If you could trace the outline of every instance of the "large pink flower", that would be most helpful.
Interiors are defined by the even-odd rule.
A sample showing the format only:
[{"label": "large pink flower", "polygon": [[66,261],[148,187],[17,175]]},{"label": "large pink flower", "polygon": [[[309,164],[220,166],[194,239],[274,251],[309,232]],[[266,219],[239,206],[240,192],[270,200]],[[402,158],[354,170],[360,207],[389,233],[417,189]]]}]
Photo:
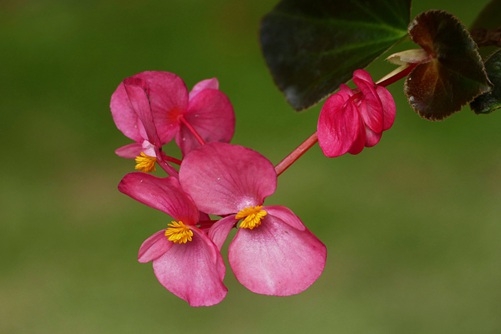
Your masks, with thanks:
[{"label": "large pink flower", "polygon": [[155,275],[161,284],[172,293],[188,302],[192,306],[210,306],[218,303],[226,296],[227,290],[223,283],[225,272],[225,266],[218,248],[208,237],[205,232],[198,228],[200,214],[194,203],[182,190],[177,179],[173,177],[163,178],[158,178],[149,174],[135,172],[128,174],[123,178],[119,185],[120,191],[142,203],[164,212],[175,219],[164,229],[154,234],[141,245],[138,257],[139,262],[144,263],[152,261]]},{"label": "large pink flower", "polygon": [[320,113],[317,129],[319,146],[327,157],[336,157],[346,153],[357,154],[361,152],[364,147],[370,147],[376,145],[382,136],[382,132],[391,128],[394,121],[396,108],[393,98],[387,89],[375,84],[366,70],[355,70],[353,80],[358,89],[354,90],[345,85],[341,85],[340,90],[327,99]]},{"label": "large pink flower", "polygon": [[[119,148],[116,152],[119,156],[130,158],[136,157],[145,150],[155,148],[175,139],[183,154],[187,154],[192,149],[200,146],[199,141],[211,142],[215,141],[230,142],[234,132],[235,118],[232,106],[225,94],[218,90],[218,82],[215,78],[202,81],[195,85],[189,94],[184,81],[173,73],[157,71],[142,72],[124,80],[112,95],[110,106],[113,118],[119,130],[136,143]],[[156,133],[156,138],[151,138],[153,133],[148,133],[148,127]],[[131,86],[143,88],[142,92],[138,89],[131,89]]]},{"label": "large pink flower", "polygon": [[210,143],[186,156],[181,165],[179,176],[182,187],[192,198],[201,211],[226,217],[217,222],[210,230],[209,235],[217,245],[221,248],[230,230],[241,220],[238,230],[229,247],[229,262],[238,280],[251,291],[262,294],[282,296],[300,293],[309,287],[322,273],[326,259],[326,247],[303,224],[299,218],[288,208],[281,206],[263,206],[264,199],[275,192],[277,179],[273,165],[264,157],[258,153],[245,147],[223,143]]}]

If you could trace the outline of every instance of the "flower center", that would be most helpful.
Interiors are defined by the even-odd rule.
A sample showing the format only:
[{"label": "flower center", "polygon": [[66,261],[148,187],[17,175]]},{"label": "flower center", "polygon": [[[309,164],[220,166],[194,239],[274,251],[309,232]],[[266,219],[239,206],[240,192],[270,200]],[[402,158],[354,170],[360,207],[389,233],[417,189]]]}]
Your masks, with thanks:
[{"label": "flower center", "polygon": [[262,210],[262,206],[250,206],[240,211],[236,214],[235,219],[240,219],[244,218],[240,225],[241,228],[247,228],[251,230],[261,225],[262,220],[267,214],[266,210]]},{"label": "flower center", "polygon": [[156,158],[147,155],[143,152],[141,152],[140,155],[135,158],[135,160],[136,164],[135,169],[143,172],[151,172],[156,170],[155,166],[156,160]]},{"label": "flower center", "polygon": [[193,231],[181,221],[177,222],[173,220],[168,226],[168,227],[165,231],[165,235],[168,239],[168,240],[178,244],[183,244],[192,241]]}]

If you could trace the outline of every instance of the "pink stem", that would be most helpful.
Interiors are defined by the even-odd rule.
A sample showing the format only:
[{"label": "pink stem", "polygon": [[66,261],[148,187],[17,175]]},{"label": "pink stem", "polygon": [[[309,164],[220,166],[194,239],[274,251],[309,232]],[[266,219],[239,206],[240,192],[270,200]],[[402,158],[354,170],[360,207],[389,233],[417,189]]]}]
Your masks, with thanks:
[{"label": "pink stem", "polygon": [[168,163],[170,157],[166,156],[160,149],[156,151],[157,155],[157,162],[162,169],[170,176],[174,176],[177,177],[178,175],[178,171]]},{"label": "pink stem", "polygon": [[301,144],[292,152],[287,156],[278,164],[274,167],[278,177],[280,175],[288,168],[314,145],[316,144],[318,140],[317,133],[315,132]]},{"label": "pink stem", "polygon": [[179,120],[184,125],[188,128],[188,129],[193,135],[201,145],[205,145],[205,141],[203,139],[193,127],[188,123],[182,115]]},{"label": "pink stem", "polygon": [[161,152],[163,160],[174,163],[175,164],[180,165],[182,161],[176,158],[169,156],[162,152]]}]

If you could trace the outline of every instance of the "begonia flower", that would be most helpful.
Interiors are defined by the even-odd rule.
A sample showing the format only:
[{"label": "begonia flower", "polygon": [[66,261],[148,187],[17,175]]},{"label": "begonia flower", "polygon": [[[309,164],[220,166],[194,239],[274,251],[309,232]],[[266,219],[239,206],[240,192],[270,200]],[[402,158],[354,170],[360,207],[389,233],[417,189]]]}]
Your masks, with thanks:
[{"label": "begonia flower", "polygon": [[127,174],[119,184],[119,190],[125,194],[140,202],[169,215],[174,219],[166,228],[152,235],[140,246],[138,258],[140,263],[152,262],[155,275],[161,284],[172,293],[186,301],[192,306],[210,306],[218,303],[226,296],[227,290],[223,283],[225,272],[224,263],[218,248],[209,238],[206,233],[198,227],[200,215],[199,211],[191,199],[181,188],[177,179],[173,177],[159,178],[149,174],[136,172]]},{"label": "begonia flower", "polygon": [[215,141],[230,142],[234,132],[235,118],[232,106],[225,94],[218,90],[219,83],[216,78],[204,80],[195,85],[190,94],[182,79],[173,73],[157,71],[146,71],[125,79],[118,87],[112,95],[110,105],[113,118],[119,130],[126,136],[136,142],[120,148],[116,150],[116,154],[125,158],[132,158],[141,157],[141,152],[152,158],[158,158],[156,152],[165,144],[174,139],[184,155],[194,148],[199,147],[202,142],[211,142]]},{"label": "begonia flower", "polygon": [[319,146],[327,157],[336,157],[346,153],[357,154],[361,152],[364,147],[372,147],[379,142],[383,132],[392,127],[395,117],[396,107],[392,96],[386,88],[375,84],[367,71],[363,70],[355,70],[353,80],[358,89],[352,89],[345,85],[341,85],[339,91],[329,97],[321,109],[317,129]]},{"label": "begonia flower", "polygon": [[300,293],[309,287],[321,274],[324,268],[326,259],[326,246],[306,228],[298,217],[289,209],[283,206],[263,206],[264,199],[276,192],[277,176],[272,163],[259,153],[245,147],[223,143],[209,143],[187,155],[181,164],[179,178],[182,187],[191,197],[201,211],[224,217],[210,228],[209,235],[216,244],[221,248],[229,232],[240,221],[238,231],[229,246],[228,254],[230,266],[239,282],[253,292],[268,295],[285,296]]}]

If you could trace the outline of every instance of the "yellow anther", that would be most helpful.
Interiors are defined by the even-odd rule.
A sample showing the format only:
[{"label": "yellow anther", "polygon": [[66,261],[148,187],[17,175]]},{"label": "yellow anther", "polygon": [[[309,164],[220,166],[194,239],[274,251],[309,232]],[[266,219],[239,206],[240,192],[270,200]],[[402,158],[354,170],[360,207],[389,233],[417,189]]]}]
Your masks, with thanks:
[{"label": "yellow anther", "polygon": [[177,222],[173,220],[168,226],[168,227],[165,231],[165,235],[168,239],[168,240],[178,244],[183,244],[192,241],[193,231],[181,221]]},{"label": "yellow anther", "polygon": [[141,152],[140,155],[135,158],[135,160],[136,164],[135,169],[143,172],[151,172],[156,170],[155,166],[156,162],[156,158],[147,155],[143,152]]},{"label": "yellow anther", "polygon": [[261,225],[262,220],[267,214],[266,210],[262,210],[262,206],[252,206],[243,209],[236,214],[235,219],[240,219],[244,218],[240,225],[241,228],[247,228],[251,230]]}]

